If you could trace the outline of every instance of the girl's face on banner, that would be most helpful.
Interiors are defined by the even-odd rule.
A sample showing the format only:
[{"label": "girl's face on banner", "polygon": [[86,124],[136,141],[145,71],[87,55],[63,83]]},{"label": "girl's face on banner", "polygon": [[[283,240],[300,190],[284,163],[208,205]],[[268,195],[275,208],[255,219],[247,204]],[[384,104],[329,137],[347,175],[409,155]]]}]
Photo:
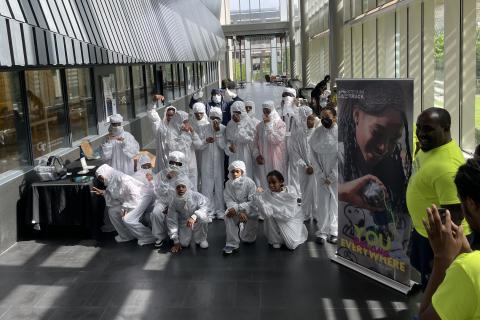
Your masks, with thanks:
[{"label": "girl's face on banner", "polygon": [[373,166],[380,162],[385,157],[392,153],[402,135],[403,127],[403,123],[401,115],[399,111],[389,108],[377,115],[371,115],[363,111],[358,108],[354,108],[353,115],[354,115],[356,140],[359,148],[367,165]]}]

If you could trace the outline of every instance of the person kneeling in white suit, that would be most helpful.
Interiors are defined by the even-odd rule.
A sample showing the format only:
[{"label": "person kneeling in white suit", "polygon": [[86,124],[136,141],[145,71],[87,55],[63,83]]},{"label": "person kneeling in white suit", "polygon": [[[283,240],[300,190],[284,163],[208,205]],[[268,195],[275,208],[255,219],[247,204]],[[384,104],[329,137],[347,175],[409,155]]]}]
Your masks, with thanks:
[{"label": "person kneeling in white suit", "polygon": [[303,222],[304,220],[303,214],[297,203],[298,194],[289,186],[284,186],[284,176],[278,171],[274,170],[267,174],[267,179],[269,190],[264,191],[256,194],[254,202],[257,205],[260,212],[265,218],[264,224],[265,229],[264,231],[270,245],[277,250],[283,243],[288,249],[293,250],[307,240],[308,232],[306,227]]},{"label": "person kneeling in white suit", "polygon": [[224,198],[227,205],[227,209],[225,213],[226,239],[226,244],[223,250],[224,254],[230,254],[239,249],[240,240],[248,243],[252,243],[256,240],[258,225],[258,212],[251,204],[256,191],[256,186],[253,180],[245,175],[246,171],[246,167],[244,161],[234,161],[228,166],[229,174],[229,179],[226,183],[224,193]]},{"label": "person kneeling in white suit", "polygon": [[156,239],[155,246],[160,248],[167,237],[166,215],[168,210],[168,206],[175,196],[175,179],[188,176],[188,169],[184,153],[179,151],[171,151],[168,156],[168,166],[162,170],[155,176],[153,181],[155,198],[155,205],[150,217],[152,225],[152,232]]},{"label": "person kneeling in white suit", "polygon": [[150,229],[143,225],[140,221],[150,202],[146,201],[149,197],[149,191],[144,184],[136,179],[117,170],[106,164],[104,164],[97,169],[96,176],[106,186],[106,190],[102,190],[94,188],[94,192],[105,197],[106,205],[108,209],[109,218],[118,234],[114,239],[118,242],[125,242],[137,239],[140,246],[153,243],[155,240]]},{"label": "person kneeling in white suit", "polygon": [[171,249],[171,253],[178,253],[184,248],[189,246],[192,239],[203,249],[208,248],[207,236],[209,219],[208,216],[209,203],[207,198],[201,194],[191,190],[191,181],[186,177],[178,177],[175,181],[175,195],[168,208],[167,223],[169,237],[175,243]]}]

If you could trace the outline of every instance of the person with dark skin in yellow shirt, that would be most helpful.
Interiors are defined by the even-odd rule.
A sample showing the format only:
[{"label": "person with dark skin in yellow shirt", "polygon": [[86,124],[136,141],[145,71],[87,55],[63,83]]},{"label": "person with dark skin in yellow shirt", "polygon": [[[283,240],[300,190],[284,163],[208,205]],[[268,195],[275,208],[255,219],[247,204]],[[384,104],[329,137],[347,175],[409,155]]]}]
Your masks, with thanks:
[{"label": "person with dark skin in yellow shirt", "polygon": [[410,257],[411,265],[421,273],[421,286],[424,290],[432,269],[433,253],[427,238],[427,233],[421,221],[426,217],[425,209],[433,204],[440,208],[449,210],[453,221],[457,226],[463,222],[465,235],[470,234],[470,230],[464,218],[453,179],[458,169],[465,161],[461,150],[451,136],[450,129],[451,121],[450,114],[445,109],[435,108],[430,108],[423,111],[417,118],[416,131],[420,149],[416,155],[413,165],[413,174],[409,182],[406,195],[408,210],[413,222],[414,228],[410,239],[412,244]]},{"label": "person with dark skin in yellow shirt", "polygon": [[[443,217],[436,206],[432,205],[427,211],[427,217],[423,221],[433,253],[433,266],[431,275],[421,303],[419,315],[421,320],[453,320],[480,319],[480,251],[472,251],[468,241],[464,234],[463,226],[455,224],[450,213],[447,209]],[[463,212],[468,223],[475,232],[480,231],[480,159],[476,158],[470,160],[459,168],[454,180]]]}]

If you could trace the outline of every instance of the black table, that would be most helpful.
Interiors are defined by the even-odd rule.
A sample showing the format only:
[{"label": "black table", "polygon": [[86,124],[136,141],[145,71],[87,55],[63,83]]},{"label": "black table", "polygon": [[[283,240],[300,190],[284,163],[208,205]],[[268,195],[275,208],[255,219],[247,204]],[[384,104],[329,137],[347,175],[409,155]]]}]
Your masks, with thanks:
[{"label": "black table", "polygon": [[[66,166],[68,171],[73,174],[61,180],[41,182],[35,182],[31,184],[31,191],[32,193],[30,206],[31,210],[26,218],[33,229],[43,232],[51,227],[80,227],[89,233],[93,238],[98,239],[100,236],[100,228],[103,223],[103,219],[105,204],[103,197],[98,196],[91,192],[94,185],[94,181],[86,182],[75,182],[71,180],[78,176],[78,172],[82,169],[79,161],[76,161]],[[96,159],[87,162],[88,165],[94,165],[97,167],[104,162]],[[95,169],[91,169],[86,176],[94,176]]]}]

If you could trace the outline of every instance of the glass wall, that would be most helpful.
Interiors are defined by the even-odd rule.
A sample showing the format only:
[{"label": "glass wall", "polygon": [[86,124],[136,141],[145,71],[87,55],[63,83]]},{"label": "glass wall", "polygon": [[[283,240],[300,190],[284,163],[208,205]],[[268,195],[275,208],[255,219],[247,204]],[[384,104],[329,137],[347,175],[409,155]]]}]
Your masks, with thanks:
[{"label": "glass wall", "polygon": [[172,73],[173,78],[174,90],[174,97],[177,98],[181,96],[179,84],[179,78],[177,64],[172,64],[172,68],[173,74]]},{"label": "glass wall", "polygon": [[480,0],[476,0],[476,21],[475,52],[476,69],[475,73],[476,75],[475,78],[475,128],[476,145],[480,145]]},{"label": "glass wall", "polygon": [[183,63],[179,63],[181,64],[177,64],[178,71],[179,77],[179,96],[183,96],[186,95],[185,84],[185,73]]},{"label": "glass wall", "polygon": [[117,93],[117,97],[116,101],[117,105],[117,112],[123,116],[124,120],[128,120],[134,118],[133,112],[131,95],[130,76],[129,66],[115,66],[115,74]]},{"label": "glass wall", "polygon": [[156,90],[154,90],[155,86],[154,69],[154,66],[152,65],[146,65],[145,68],[146,87],[147,97],[147,101],[151,100],[150,99],[150,95]]},{"label": "glass wall", "polygon": [[[457,1],[441,0],[411,0],[406,5],[389,10],[379,11],[374,15],[355,20],[360,14],[354,7],[346,10],[344,20],[344,72],[342,76],[346,78],[383,77],[410,78],[414,80],[414,118],[423,110],[433,106],[447,109],[452,117],[451,135],[466,152],[471,152],[480,140],[480,0]],[[372,41],[371,34],[376,34],[376,40]],[[368,1],[369,6],[374,6],[375,2]],[[360,2],[351,0],[351,4]],[[372,68],[376,63],[376,71]]]},{"label": "glass wall", "polygon": [[87,136],[97,134],[96,109],[93,103],[93,97],[90,73],[90,69],[86,68],[77,68],[75,69],[65,69],[68,98],[68,108],[70,124],[70,128],[72,136],[72,141],[77,141]]},{"label": "glass wall", "polygon": [[0,106],[0,173],[13,169],[28,165],[29,163],[29,157],[27,133],[25,119],[23,111],[19,78],[19,72],[0,72]]},{"label": "glass wall", "polygon": [[163,88],[164,92],[163,93],[167,102],[174,99],[174,94],[173,89],[174,91],[174,86],[172,74],[172,65],[170,64],[166,64],[162,66],[163,68]]},{"label": "glass wall", "polygon": [[45,155],[59,148],[66,147],[69,145],[68,136],[66,126],[66,120],[61,87],[60,70],[30,70],[25,72],[30,125],[32,137],[31,137],[33,156],[35,158]]},{"label": "glass wall", "polygon": [[187,94],[189,94],[193,93],[195,89],[194,88],[193,69],[193,64],[191,63],[185,63],[185,74],[187,78],[186,80],[187,84],[186,90],[187,88]]},{"label": "glass wall", "polygon": [[229,16],[229,24],[236,24],[259,23],[269,22],[288,21],[288,0],[224,0],[225,16]]},{"label": "glass wall", "polygon": [[143,73],[143,66],[139,65],[133,65],[132,68],[133,87],[133,91],[135,111],[135,115],[146,111],[147,107],[146,106],[145,87]]}]

